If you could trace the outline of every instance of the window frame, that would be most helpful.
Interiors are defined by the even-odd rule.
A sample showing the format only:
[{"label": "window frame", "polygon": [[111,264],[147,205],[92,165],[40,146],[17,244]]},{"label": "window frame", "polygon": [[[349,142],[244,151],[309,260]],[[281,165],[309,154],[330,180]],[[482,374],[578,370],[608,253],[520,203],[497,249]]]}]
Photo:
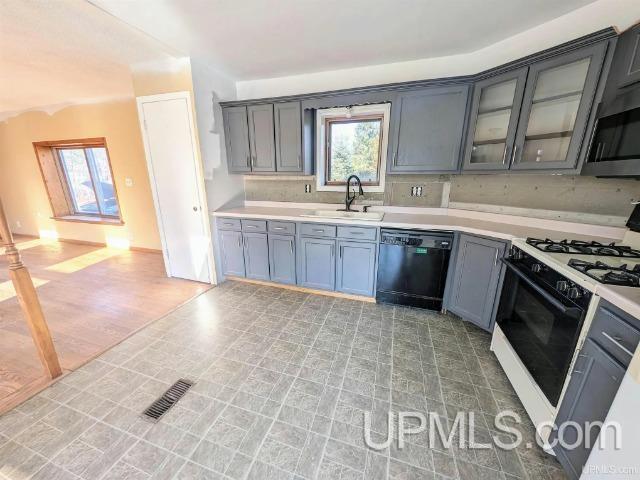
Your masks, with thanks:
[{"label": "window frame", "polygon": [[318,109],[316,115],[316,191],[344,191],[346,187],[346,182],[329,181],[330,167],[329,163],[330,155],[330,127],[336,123],[349,123],[361,120],[381,120],[381,125],[378,161],[378,182],[362,182],[364,192],[384,192],[388,151],[389,129],[391,110],[391,103],[380,103],[367,105]]}]

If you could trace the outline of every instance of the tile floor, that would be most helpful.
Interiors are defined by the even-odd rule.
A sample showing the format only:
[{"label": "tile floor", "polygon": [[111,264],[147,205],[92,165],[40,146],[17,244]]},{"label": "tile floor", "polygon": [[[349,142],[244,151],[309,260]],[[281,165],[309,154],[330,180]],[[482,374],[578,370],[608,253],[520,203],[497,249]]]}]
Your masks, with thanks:
[{"label": "tile floor", "polygon": [[[189,479],[450,479],[548,479],[565,478],[556,461],[538,448],[519,447],[514,450],[460,448],[457,441],[448,449],[440,443],[429,446],[428,432],[411,435],[402,450],[395,443],[380,452],[366,447],[363,437],[363,411],[371,412],[375,441],[387,436],[387,411],[439,412],[443,418],[454,418],[457,411],[476,412],[476,441],[485,441],[493,436],[493,416],[502,409],[524,412],[489,347],[489,335],[456,318],[426,311],[370,304],[229,281],[186,304],[0,418],[0,476],[1,480],[34,479],[42,480]],[[173,382],[184,376],[197,383],[156,425],[142,419],[139,414]],[[526,442],[534,442],[531,424],[519,425]]]}]

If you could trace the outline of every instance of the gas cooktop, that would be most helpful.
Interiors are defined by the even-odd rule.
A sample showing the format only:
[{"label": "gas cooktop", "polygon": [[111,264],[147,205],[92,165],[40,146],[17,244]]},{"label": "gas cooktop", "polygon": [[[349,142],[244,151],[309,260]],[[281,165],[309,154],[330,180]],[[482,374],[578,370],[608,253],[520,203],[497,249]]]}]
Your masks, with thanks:
[{"label": "gas cooktop", "polygon": [[574,240],[566,240],[557,241],[546,239],[527,238],[527,243],[542,251],[550,253],[562,253],[582,255],[595,255],[608,257],[635,258],[640,259],[640,250],[635,250],[628,246],[616,245],[615,243],[605,244],[593,241],[589,242]]},{"label": "gas cooktop", "polygon": [[594,263],[576,259],[570,259],[568,265],[575,269],[600,282],[606,284],[635,287],[640,287],[640,264],[634,265],[631,269],[625,264],[618,266],[609,265],[604,262],[598,261]]}]

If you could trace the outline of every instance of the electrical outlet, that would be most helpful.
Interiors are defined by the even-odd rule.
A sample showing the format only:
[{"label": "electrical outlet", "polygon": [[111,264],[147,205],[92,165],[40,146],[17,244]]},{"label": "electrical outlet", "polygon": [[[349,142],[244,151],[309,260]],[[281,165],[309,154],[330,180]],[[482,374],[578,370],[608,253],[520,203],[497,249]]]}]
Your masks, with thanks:
[{"label": "electrical outlet", "polygon": [[125,186],[128,187],[132,187],[133,185],[133,179],[129,177],[126,177],[125,180]]},{"label": "electrical outlet", "polygon": [[305,184],[305,193],[311,193],[311,184]]},{"label": "electrical outlet", "polygon": [[423,187],[421,186],[413,186],[412,188],[411,186],[411,191],[410,196],[415,197],[421,197],[423,194]]},{"label": "electrical outlet", "polygon": [[21,222],[18,220],[17,219],[15,223],[17,228],[21,228],[22,226]]}]

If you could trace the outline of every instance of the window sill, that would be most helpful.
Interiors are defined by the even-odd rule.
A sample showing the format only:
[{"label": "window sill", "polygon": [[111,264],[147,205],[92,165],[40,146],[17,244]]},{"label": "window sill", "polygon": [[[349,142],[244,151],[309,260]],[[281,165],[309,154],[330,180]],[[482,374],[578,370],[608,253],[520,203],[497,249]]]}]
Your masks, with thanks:
[{"label": "window sill", "polygon": [[96,224],[113,225],[117,226],[124,225],[124,223],[121,219],[106,217],[101,217],[86,215],[66,215],[68,216],[50,217],[54,220],[59,221],[73,222],[84,223]]}]

